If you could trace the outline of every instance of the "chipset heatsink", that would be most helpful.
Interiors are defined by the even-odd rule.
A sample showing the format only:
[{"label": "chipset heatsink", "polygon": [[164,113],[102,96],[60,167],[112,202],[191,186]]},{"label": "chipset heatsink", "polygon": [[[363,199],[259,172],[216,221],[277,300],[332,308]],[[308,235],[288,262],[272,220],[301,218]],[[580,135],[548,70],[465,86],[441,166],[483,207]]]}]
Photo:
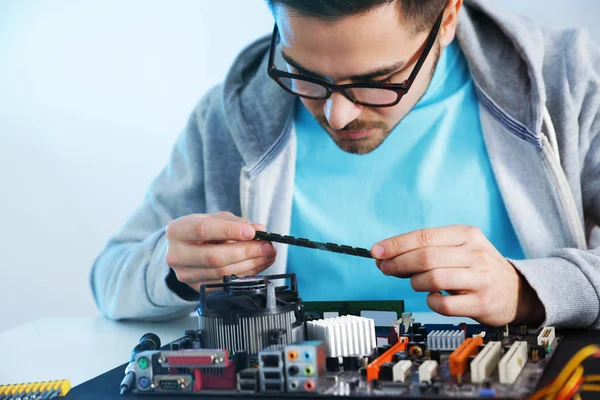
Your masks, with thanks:
[{"label": "chipset heatsink", "polygon": [[309,340],[319,340],[325,342],[327,350],[327,357],[369,356],[377,346],[374,319],[349,315],[333,318],[328,318],[320,320],[307,321],[307,335]]}]

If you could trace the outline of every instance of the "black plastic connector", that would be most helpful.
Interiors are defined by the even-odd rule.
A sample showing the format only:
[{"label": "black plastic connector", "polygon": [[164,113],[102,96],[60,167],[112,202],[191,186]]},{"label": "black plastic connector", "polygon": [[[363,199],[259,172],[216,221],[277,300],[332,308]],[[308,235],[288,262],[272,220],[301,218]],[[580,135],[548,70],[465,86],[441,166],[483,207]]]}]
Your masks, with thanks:
[{"label": "black plastic connector", "polygon": [[260,231],[256,231],[256,234],[254,240],[262,240],[281,243],[291,245],[338,253],[367,258],[373,258],[369,250],[363,248],[353,247],[345,245],[340,245],[333,243],[325,243],[312,241],[304,238],[298,238],[291,236],[277,234]]}]

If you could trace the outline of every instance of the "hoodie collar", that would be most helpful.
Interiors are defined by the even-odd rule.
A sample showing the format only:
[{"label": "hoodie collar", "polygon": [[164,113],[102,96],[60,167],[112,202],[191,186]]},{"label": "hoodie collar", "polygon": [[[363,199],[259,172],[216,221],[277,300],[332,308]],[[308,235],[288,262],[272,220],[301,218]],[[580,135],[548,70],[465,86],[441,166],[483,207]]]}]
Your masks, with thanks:
[{"label": "hoodie collar", "polygon": [[[488,0],[466,0],[458,21],[457,37],[468,62],[471,73],[484,103],[494,108],[494,114],[519,136],[541,142],[540,134],[546,97],[543,81],[544,42],[541,30],[525,19],[491,5]],[[287,131],[293,114],[295,97],[282,89],[267,75],[268,55],[271,35],[257,40],[240,53],[226,77],[223,87],[223,109],[229,129],[246,165],[251,168],[261,162],[277,144]]]},{"label": "hoodie collar", "polygon": [[540,135],[546,98],[546,93],[543,81],[544,41],[541,30],[524,18],[495,6],[488,0],[465,0],[465,6],[461,12],[457,30],[457,38],[468,61],[472,76],[479,89],[498,110],[511,120],[511,124],[518,124],[522,126],[513,126],[512,130],[526,130],[528,135],[541,140]]},{"label": "hoodie collar", "polygon": [[278,139],[285,132],[292,114],[296,97],[286,92],[267,75],[268,55],[271,35],[258,40],[252,44],[237,57],[232,68],[226,77],[223,89],[223,105],[227,123],[246,166],[252,167],[257,164]]}]

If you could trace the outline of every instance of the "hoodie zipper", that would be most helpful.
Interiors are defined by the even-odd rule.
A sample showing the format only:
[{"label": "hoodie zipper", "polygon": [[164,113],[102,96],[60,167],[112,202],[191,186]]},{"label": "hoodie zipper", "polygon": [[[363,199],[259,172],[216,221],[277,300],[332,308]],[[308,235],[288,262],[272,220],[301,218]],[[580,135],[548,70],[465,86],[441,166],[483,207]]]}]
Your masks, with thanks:
[{"label": "hoodie zipper", "polygon": [[[478,93],[481,104],[509,131],[519,138],[535,145],[541,149],[543,158],[550,171],[551,176],[554,178],[555,186],[558,192],[561,204],[567,218],[568,227],[572,237],[578,249],[587,250],[587,243],[585,230],[579,217],[578,210],[567,180],[559,160],[558,149],[552,149],[552,146],[548,138],[545,134],[535,135],[527,128],[504,111],[483,89],[474,79],[475,86]],[[555,135],[553,125],[548,113],[544,119],[546,123],[549,133]],[[553,142],[557,142],[554,137]]]},{"label": "hoodie zipper", "polygon": [[584,228],[579,216],[578,210],[566,177],[558,161],[558,157],[553,151],[549,140],[546,135],[542,135],[542,155],[546,164],[549,168],[551,174],[554,179],[557,190],[564,210],[567,215],[567,222],[577,248],[581,250],[587,250],[587,242]]},{"label": "hoodie zipper", "polygon": [[279,153],[283,150],[289,139],[291,134],[291,124],[293,120],[293,113],[291,113],[282,132],[268,150],[260,158],[257,163],[250,167],[242,165],[240,176],[240,202],[242,213],[242,217],[252,220],[254,216],[253,189],[253,182],[256,176],[266,168],[272,160],[276,158]]}]

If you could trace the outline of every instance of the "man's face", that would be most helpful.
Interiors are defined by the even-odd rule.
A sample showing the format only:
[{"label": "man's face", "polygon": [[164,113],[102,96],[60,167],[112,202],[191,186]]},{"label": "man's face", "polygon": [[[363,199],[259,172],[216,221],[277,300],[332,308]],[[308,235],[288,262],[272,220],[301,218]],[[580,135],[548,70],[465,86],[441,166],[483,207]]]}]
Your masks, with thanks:
[{"label": "man's face", "polygon": [[[276,17],[280,32],[284,57],[303,70],[288,66],[290,72],[302,74],[309,73],[314,78],[330,78],[337,84],[364,82],[383,82],[400,83],[408,78],[422,52],[429,31],[414,33],[414,27],[401,23],[396,2],[373,9],[363,15],[346,17],[330,21],[298,15],[281,7],[277,10]],[[382,108],[376,108],[357,105],[338,92],[332,94],[330,98],[322,101],[301,99],[305,106],[310,111],[340,148],[348,153],[365,154],[377,148],[424,94],[430,82],[443,44],[450,41],[442,39],[442,29],[436,42],[411,88],[397,106]],[[358,80],[350,78],[390,69],[397,71],[371,77],[367,80]]]}]

